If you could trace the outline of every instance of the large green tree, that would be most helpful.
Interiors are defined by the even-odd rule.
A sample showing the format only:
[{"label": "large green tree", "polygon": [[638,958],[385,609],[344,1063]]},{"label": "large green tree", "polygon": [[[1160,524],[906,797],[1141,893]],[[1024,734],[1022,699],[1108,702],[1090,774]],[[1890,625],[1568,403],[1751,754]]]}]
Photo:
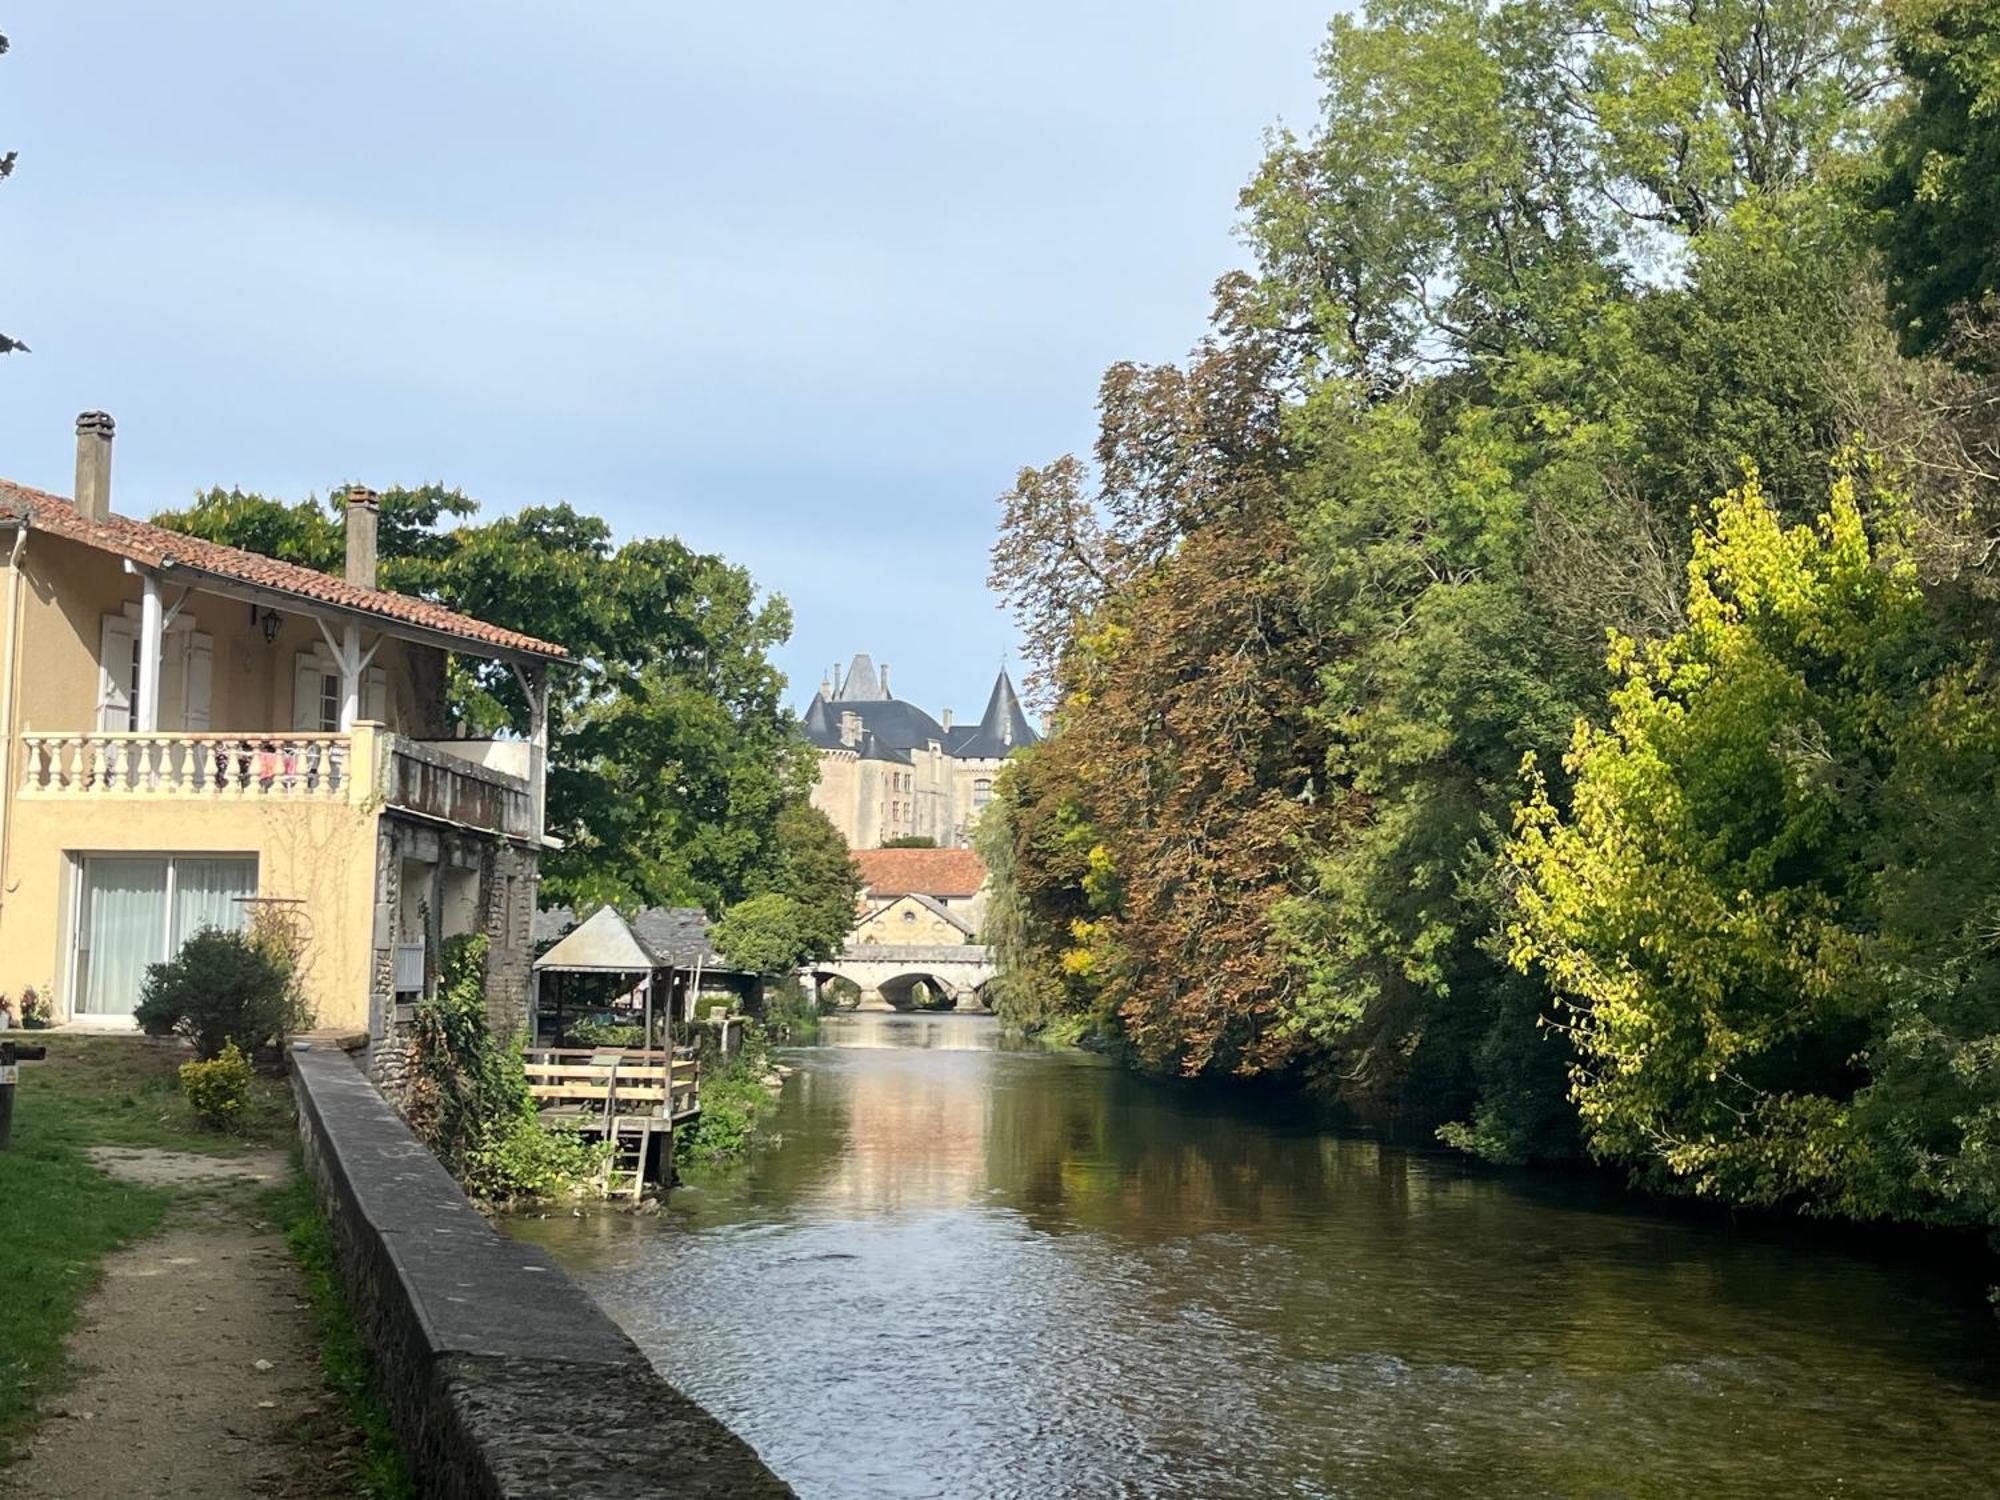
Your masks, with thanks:
[{"label": "large green tree", "polygon": [[1611,657],[1619,681],[1606,723],[1579,725],[1565,761],[1575,787],[1566,813],[1540,787],[1524,806],[1508,858],[1517,877],[1512,959],[1549,976],[1578,1049],[1575,1095],[1593,1150],[1727,1200],[1992,1221],[1999,1212],[2000,1002],[1991,934],[1991,854],[2000,739],[1988,645],[1951,630],[1922,586],[1907,537],[1908,505],[1897,493],[1849,474],[1815,522],[1787,526],[1754,478],[1717,503],[1692,558],[1686,626],[1649,646],[1617,639]]},{"label": "large green tree", "polygon": [[783,973],[838,953],[854,925],[863,884],[861,874],[836,826],[818,809],[800,801],[784,808],[776,819],[773,858],[751,882],[751,895],[726,910],[716,930],[717,947],[734,961],[759,973]]},{"label": "large green tree", "polygon": [[[607,523],[563,505],[530,508],[489,522],[473,522],[476,505],[459,491],[432,485],[381,494],[381,582],[568,647],[575,663],[557,672],[551,704],[549,826],[565,843],[544,862],[548,897],[578,905],[698,904],[715,913],[766,883],[780,858],[780,818],[801,804],[812,775],[811,755],[782,699],[784,680],[767,655],[790,631],[790,613],[782,600],[761,595],[746,571],[666,537],[614,544]],[[292,504],[217,488],[157,523],[336,573],[343,564],[344,534],[338,504],[310,499]],[[511,673],[475,657],[453,657],[449,711],[472,732],[526,732],[527,706]]]},{"label": "large green tree", "polygon": [[1977,314],[1984,300],[2000,291],[2000,4],[1993,0],[1898,0],[1893,6],[1897,55],[1913,85],[1913,97],[1886,137],[1881,181],[1873,202],[1881,212],[1878,236],[1887,262],[1889,305],[1907,353],[1936,349],[1952,336],[1954,316]]}]

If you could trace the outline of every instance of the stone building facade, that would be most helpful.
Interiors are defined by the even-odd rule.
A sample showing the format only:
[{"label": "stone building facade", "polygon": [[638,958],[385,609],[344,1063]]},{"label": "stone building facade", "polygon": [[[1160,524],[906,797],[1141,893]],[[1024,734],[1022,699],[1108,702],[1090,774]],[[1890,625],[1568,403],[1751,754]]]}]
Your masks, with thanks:
[{"label": "stone building facade", "polygon": [[855,656],[845,673],[836,667],[823,681],[805,716],[805,730],[819,752],[819,773],[812,800],[832,820],[852,849],[874,849],[898,837],[929,837],[940,847],[968,847],[975,822],[991,797],[994,778],[1009,754],[1039,740],[1004,669],[998,676],[979,722],[957,726],[949,709],[938,719],[916,705],[892,696],[886,664],[878,670],[866,653]]}]

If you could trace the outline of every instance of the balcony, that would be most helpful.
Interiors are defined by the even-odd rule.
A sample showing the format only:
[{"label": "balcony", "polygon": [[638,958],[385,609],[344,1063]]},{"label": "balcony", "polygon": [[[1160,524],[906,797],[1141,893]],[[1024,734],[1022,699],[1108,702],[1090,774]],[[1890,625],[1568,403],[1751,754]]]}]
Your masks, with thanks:
[{"label": "balcony", "polygon": [[428,743],[399,738],[363,723],[351,734],[134,733],[24,734],[20,793],[35,798],[176,800],[201,806],[267,802],[364,803],[377,793],[389,808],[467,828],[529,840],[539,838],[535,798],[529,781]]},{"label": "balcony", "polygon": [[539,839],[535,801],[530,782],[438,748],[440,742],[422,742],[392,736],[389,747],[385,796],[389,806],[453,824],[529,840]]},{"label": "balcony", "polygon": [[100,732],[89,734],[23,734],[24,763],[21,790],[24,794],[84,798],[167,797],[206,802],[271,800],[350,801],[351,740],[346,735],[297,733],[271,736],[229,734]]}]

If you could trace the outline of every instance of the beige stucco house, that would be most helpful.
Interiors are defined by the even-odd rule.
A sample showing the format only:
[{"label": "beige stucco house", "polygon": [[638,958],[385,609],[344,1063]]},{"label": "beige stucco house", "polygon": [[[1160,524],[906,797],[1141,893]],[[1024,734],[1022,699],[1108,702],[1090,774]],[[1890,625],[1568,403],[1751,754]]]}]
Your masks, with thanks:
[{"label": "beige stucco house", "polygon": [[989,891],[988,873],[978,855],[970,849],[891,848],[859,851],[853,857],[864,883],[853,943],[871,939],[880,943],[954,943],[975,941],[983,924]]},{"label": "beige stucco house", "polygon": [[878,671],[866,653],[857,655],[844,673],[836,668],[823,682],[804,716],[805,732],[820,754],[813,801],[840,830],[852,850],[874,849],[896,838],[929,838],[939,847],[968,847],[978,817],[992,797],[994,779],[1008,755],[1039,740],[1004,669],[999,673],[980,721],[956,726],[948,709],[937,719],[916,705],[891,696],[886,664]]},{"label": "beige stucco house", "polygon": [[949,945],[973,942],[976,929],[962,916],[934,898],[918,893],[904,893],[860,914],[848,940],[850,947],[880,945]]},{"label": "beige stucco house", "polygon": [[[261,906],[281,915],[304,941],[307,988],[321,1024],[370,1034],[378,1075],[393,1070],[413,1003],[435,980],[441,943],[459,933],[486,931],[496,1022],[516,1025],[524,1012],[543,818],[548,670],[566,657],[562,648],[375,586],[377,503],[366,490],[349,494],[347,568],[343,578],[166,531],[113,513],[110,488],[111,420],[95,412],[78,419],[76,495],[71,500],[0,480],[0,993],[37,987],[62,1021],[129,1028],[145,971],[202,926],[243,927]],[[520,742],[452,739],[443,711],[443,683],[451,654],[498,663],[515,673],[532,708],[532,734]]]}]

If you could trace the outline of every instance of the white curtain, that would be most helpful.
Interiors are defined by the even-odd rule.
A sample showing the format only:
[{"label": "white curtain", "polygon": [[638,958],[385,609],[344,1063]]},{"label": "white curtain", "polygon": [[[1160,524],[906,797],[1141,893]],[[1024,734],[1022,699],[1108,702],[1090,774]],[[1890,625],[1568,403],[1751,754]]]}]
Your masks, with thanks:
[{"label": "white curtain", "polygon": [[242,897],[255,896],[256,860],[197,856],[173,859],[90,858],[86,861],[84,907],[79,948],[79,1011],[91,1015],[130,1015],[138,1003],[148,965],[168,960],[191,935],[205,928],[237,931],[247,925],[248,909]]},{"label": "white curtain", "polygon": [[159,859],[91,859],[86,862],[83,942],[79,947],[81,1012],[94,1015],[129,1015],[136,1006],[147,965],[160,961],[166,933],[167,862]]},{"label": "white curtain", "polygon": [[170,950],[176,953],[187,938],[206,927],[235,932],[247,926],[248,910],[242,898],[254,896],[256,885],[255,861],[223,858],[178,858],[174,863],[174,919]]}]

